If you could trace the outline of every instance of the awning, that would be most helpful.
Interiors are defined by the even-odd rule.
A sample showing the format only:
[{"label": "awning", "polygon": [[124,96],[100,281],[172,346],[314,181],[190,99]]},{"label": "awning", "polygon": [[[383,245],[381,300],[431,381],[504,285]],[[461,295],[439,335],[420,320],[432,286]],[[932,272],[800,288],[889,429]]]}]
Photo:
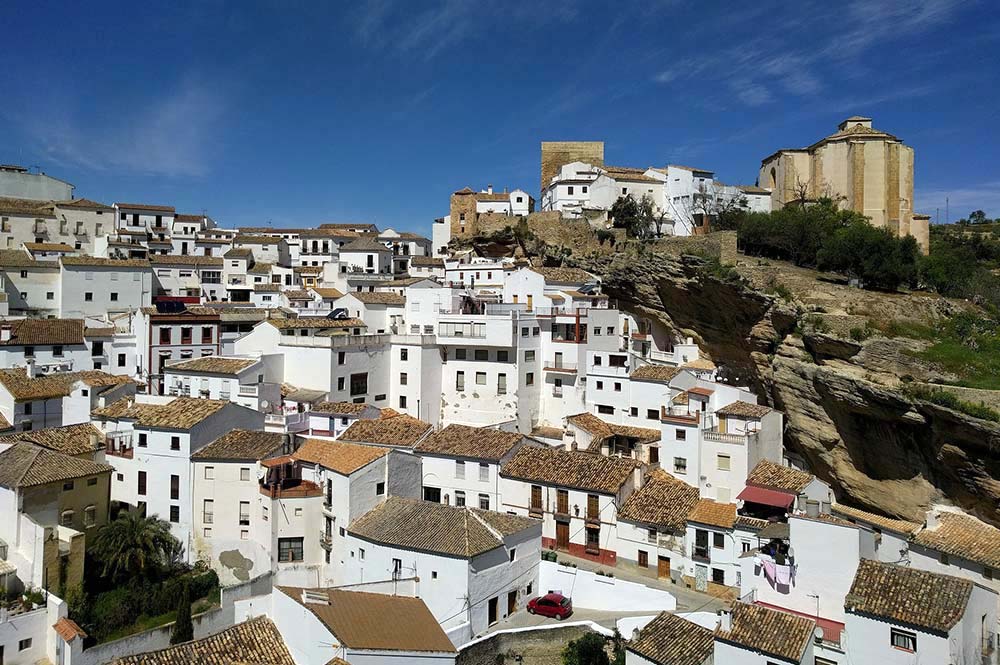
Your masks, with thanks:
[{"label": "awning", "polygon": [[748,486],[736,497],[738,499],[754,503],[762,504],[785,509],[791,506],[796,498],[794,494],[763,488],[752,486]]}]

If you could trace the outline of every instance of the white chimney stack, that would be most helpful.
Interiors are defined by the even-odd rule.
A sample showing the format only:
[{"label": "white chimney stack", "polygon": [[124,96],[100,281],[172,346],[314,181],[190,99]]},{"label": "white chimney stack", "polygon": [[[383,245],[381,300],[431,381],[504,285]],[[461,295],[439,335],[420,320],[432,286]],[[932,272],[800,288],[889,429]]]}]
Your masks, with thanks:
[{"label": "white chimney stack", "polygon": [[731,612],[727,610],[721,610],[718,612],[720,621],[719,630],[726,632],[730,632],[732,629]]},{"label": "white chimney stack", "polygon": [[36,378],[36,370],[35,361],[32,359],[27,359],[25,362],[25,367],[27,378],[32,379]]},{"label": "white chimney stack", "polygon": [[487,187],[487,193],[489,194],[493,194],[493,188],[492,184],[489,184]]}]

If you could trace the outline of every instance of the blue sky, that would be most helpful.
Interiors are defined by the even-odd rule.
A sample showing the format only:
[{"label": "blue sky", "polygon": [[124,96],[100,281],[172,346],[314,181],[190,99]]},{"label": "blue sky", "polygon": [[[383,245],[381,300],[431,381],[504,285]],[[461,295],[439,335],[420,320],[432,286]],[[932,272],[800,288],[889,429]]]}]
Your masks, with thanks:
[{"label": "blue sky", "polygon": [[52,3],[9,0],[0,16],[0,33],[5,37],[0,110],[0,161],[34,165],[76,184],[78,197],[169,204],[186,213],[205,210],[222,225],[306,226],[331,221],[366,221],[429,234],[431,219],[446,214],[449,192],[467,186],[521,187],[537,195],[540,140],[605,140],[607,163],[635,166],[681,163],[712,169],[726,183],[753,183],[761,158],[782,147],[800,147],[832,132],[843,117],[861,113],[916,148],[917,209],[933,215],[949,196],[953,220],[976,207],[1000,217],[1000,21],[994,3],[961,0],[738,3],[656,0],[591,3],[554,1],[337,2]]}]

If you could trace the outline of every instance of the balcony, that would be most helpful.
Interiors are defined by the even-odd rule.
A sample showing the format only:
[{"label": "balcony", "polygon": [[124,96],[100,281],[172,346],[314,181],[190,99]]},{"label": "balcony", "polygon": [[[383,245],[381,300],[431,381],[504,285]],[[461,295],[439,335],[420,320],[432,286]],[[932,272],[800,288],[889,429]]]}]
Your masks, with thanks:
[{"label": "balcony", "polygon": [[260,493],[265,496],[275,499],[296,498],[322,497],[324,493],[322,488],[317,484],[306,480],[296,479],[286,479],[277,483],[265,483],[260,486]]},{"label": "balcony", "polygon": [[691,413],[684,407],[669,407],[663,406],[661,409],[661,421],[676,422],[683,424],[697,424],[700,420],[700,412]]},{"label": "balcony", "polygon": [[755,444],[757,439],[757,433],[737,434],[724,433],[720,432],[715,429],[703,429],[702,434],[703,440],[711,442],[746,446]]},{"label": "balcony", "polygon": [[321,531],[319,540],[322,548],[327,551],[332,551],[332,535],[325,532],[326,531]]},{"label": "balcony", "polygon": [[698,561],[704,563],[711,563],[710,554],[710,548],[706,545],[695,545],[692,552],[692,560]]},{"label": "balcony", "polygon": [[551,359],[544,362],[543,370],[560,373],[577,374],[577,365],[574,363],[567,363],[559,359]]}]

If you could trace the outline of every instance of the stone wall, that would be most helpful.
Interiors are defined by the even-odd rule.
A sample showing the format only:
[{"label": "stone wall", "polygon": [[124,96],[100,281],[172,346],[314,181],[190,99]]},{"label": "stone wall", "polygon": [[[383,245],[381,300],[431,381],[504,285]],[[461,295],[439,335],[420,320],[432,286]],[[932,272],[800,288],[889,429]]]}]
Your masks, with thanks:
[{"label": "stone wall", "polygon": [[473,644],[461,650],[456,659],[456,665],[498,665],[504,663],[519,663],[523,665],[562,665],[561,652],[568,642],[574,640],[591,631],[587,626],[578,624],[545,629],[498,633],[493,636]]},{"label": "stone wall", "polygon": [[558,142],[541,142],[541,150],[540,189],[544,189],[563,165],[576,161],[584,162],[590,164],[604,166],[604,143],[599,141],[594,142],[578,141],[560,141]]}]

